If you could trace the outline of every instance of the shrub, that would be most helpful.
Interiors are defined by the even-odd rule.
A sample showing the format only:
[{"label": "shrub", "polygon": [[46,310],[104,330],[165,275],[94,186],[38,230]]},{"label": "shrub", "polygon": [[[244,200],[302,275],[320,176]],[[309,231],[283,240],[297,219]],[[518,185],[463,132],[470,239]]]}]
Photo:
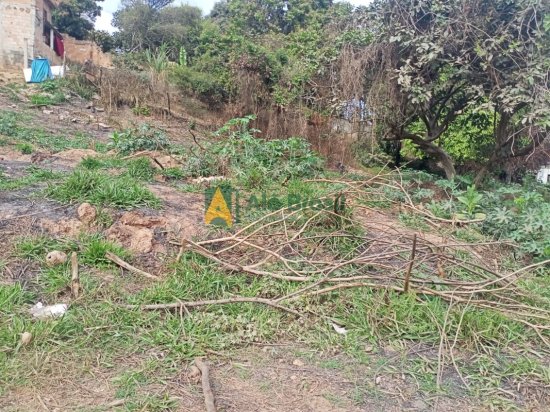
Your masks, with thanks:
[{"label": "shrub", "polygon": [[84,72],[80,67],[71,67],[73,70],[67,75],[58,81],[60,86],[74,93],[80,97],[87,100],[91,100],[93,96],[96,91],[96,87],[89,81]]},{"label": "shrub", "polygon": [[145,123],[137,127],[129,128],[119,132],[115,131],[113,134],[110,146],[118,150],[121,154],[126,155],[136,151],[147,150],[159,150],[167,148],[169,145],[169,141],[164,131],[153,127],[147,123]]},{"label": "shrub", "polygon": [[232,119],[214,134],[224,139],[208,147],[200,155],[191,157],[187,163],[185,171],[189,174],[202,176],[218,174],[229,171],[233,176],[239,179],[246,187],[257,187],[269,181],[288,180],[292,178],[311,176],[322,169],[322,159],[312,151],[309,143],[303,139],[294,137],[285,140],[277,139],[269,141],[253,136],[260,131],[249,128],[249,123],[255,117],[249,116],[244,118]]},{"label": "shrub", "polygon": [[550,219],[550,189],[542,185],[533,185],[513,186],[507,185],[485,193],[485,200],[482,205],[487,217],[481,229],[486,233],[499,238],[508,238],[518,243],[523,251],[542,259],[550,258]]},{"label": "shrub", "polygon": [[212,103],[221,103],[227,96],[224,86],[217,78],[206,72],[197,71],[186,66],[176,66],[172,69],[171,76],[172,81],[185,93],[195,94],[197,97],[205,99]]}]

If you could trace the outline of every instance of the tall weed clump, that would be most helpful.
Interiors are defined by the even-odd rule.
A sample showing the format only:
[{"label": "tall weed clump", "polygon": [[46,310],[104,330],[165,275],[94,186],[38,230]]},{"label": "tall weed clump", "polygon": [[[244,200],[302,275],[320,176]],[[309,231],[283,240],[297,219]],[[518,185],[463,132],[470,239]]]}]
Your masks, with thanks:
[{"label": "tall weed clump", "polygon": [[247,188],[259,187],[269,182],[281,182],[300,177],[310,177],[322,170],[323,163],[321,158],[312,150],[310,144],[303,139],[296,137],[285,139],[264,140],[255,136],[261,131],[250,128],[250,122],[254,119],[254,115],[241,118],[232,119],[216,132],[215,136],[223,139],[205,148],[202,153],[191,158],[187,165],[186,171],[191,175],[198,175],[227,174],[237,179]]}]

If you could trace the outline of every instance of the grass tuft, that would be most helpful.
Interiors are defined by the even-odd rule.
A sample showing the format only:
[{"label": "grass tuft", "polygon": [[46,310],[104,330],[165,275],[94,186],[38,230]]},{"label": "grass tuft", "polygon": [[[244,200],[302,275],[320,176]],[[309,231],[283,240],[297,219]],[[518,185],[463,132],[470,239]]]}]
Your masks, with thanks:
[{"label": "grass tuft", "polygon": [[129,176],[111,176],[98,171],[80,170],[75,170],[66,180],[59,185],[49,187],[46,192],[47,196],[59,201],[67,203],[76,202],[87,202],[98,205],[111,206],[123,208],[133,208],[142,206],[157,207],[160,205],[160,201],[145,187]]}]

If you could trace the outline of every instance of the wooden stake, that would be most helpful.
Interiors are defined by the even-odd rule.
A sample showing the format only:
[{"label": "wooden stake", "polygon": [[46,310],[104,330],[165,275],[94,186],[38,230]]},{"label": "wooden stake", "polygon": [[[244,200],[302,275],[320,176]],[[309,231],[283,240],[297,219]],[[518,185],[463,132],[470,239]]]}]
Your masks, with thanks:
[{"label": "wooden stake", "polygon": [[213,392],[211,388],[209,376],[209,370],[207,364],[200,358],[196,358],[195,363],[201,372],[201,376],[203,392],[207,412],[216,412],[216,410]]},{"label": "wooden stake", "polygon": [[73,298],[76,299],[80,296],[80,287],[79,272],[78,261],[76,252],[72,252],[71,257],[71,290]]},{"label": "wooden stake", "polygon": [[417,236],[415,233],[413,239],[413,243],[410,261],[407,269],[403,291],[408,294],[409,290],[410,282],[410,278],[414,263],[416,252],[417,240]]}]

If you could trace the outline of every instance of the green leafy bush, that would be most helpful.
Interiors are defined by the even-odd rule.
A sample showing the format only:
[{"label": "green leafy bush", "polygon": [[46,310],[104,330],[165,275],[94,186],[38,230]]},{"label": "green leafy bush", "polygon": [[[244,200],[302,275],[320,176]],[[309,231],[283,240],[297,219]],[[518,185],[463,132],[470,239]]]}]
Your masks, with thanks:
[{"label": "green leafy bush", "polygon": [[33,147],[31,144],[27,143],[22,143],[17,145],[16,144],[17,149],[23,154],[31,154],[33,151]]},{"label": "green leafy bush", "polygon": [[179,65],[173,67],[171,74],[172,81],[185,93],[193,94],[198,97],[205,99],[212,103],[216,102],[221,103],[222,101],[227,95],[225,88],[221,81],[216,77],[207,72],[199,71],[186,66]]},{"label": "green leafy bush", "polygon": [[550,258],[550,189],[544,185],[530,184],[524,186],[514,185],[507,185],[485,193],[485,200],[482,207],[488,216],[481,229],[486,233],[501,239],[510,239],[516,242],[524,252],[531,254],[537,257],[546,259]]},{"label": "green leafy bush", "polygon": [[284,140],[280,139],[266,140],[254,136],[260,131],[249,128],[249,123],[254,119],[253,115],[242,118],[232,119],[216,132],[215,135],[224,139],[211,145],[202,153],[189,159],[185,171],[191,175],[213,175],[227,172],[238,179],[247,187],[258,187],[270,181],[288,180],[292,178],[312,176],[322,169],[322,159],[312,151],[309,143],[303,139],[295,137]]},{"label": "green leafy bush", "polygon": [[[467,227],[473,230],[477,230],[481,235],[488,236],[501,240],[513,240],[519,247],[522,252],[534,256],[538,259],[550,259],[550,190],[550,186],[537,183],[527,178],[523,184],[504,184],[495,182],[484,190],[478,190],[471,183],[471,178],[464,176],[459,176],[454,180],[438,180],[434,182],[434,186],[447,199],[437,200],[432,198],[425,205],[426,209],[438,217],[449,219],[456,218],[460,220],[477,219],[481,221]],[[416,171],[409,175],[404,174],[409,192],[415,201],[428,200],[424,195],[428,193],[419,184]]]},{"label": "green leafy bush", "polygon": [[128,128],[122,131],[116,131],[113,133],[112,140],[110,147],[118,150],[120,154],[126,155],[136,151],[147,150],[161,150],[167,148],[169,145],[169,141],[165,132],[146,123],[139,126],[131,128]]}]

